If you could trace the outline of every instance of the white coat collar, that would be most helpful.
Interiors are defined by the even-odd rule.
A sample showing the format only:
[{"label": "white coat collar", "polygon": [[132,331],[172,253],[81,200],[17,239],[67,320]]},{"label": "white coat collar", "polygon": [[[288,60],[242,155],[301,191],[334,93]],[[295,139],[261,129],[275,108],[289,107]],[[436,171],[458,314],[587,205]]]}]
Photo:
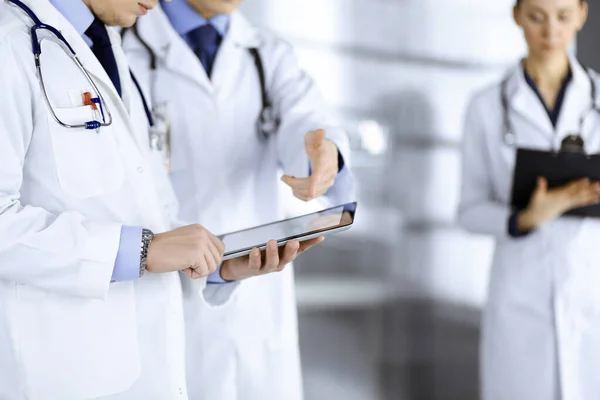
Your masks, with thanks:
[{"label": "white coat collar", "polygon": [[250,55],[247,49],[260,47],[261,40],[257,30],[244,18],[242,14],[236,11],[232,14],[229,32],[224,38],[216,58],[213,70],[212,83],[216,90],[221,85],[225,84],[230,80],[232,76],[236,76],[239,72],[240,65],[233,65],[233,60],[240,60],[240,52],[244,52],[246,57]]},{"label": "white coat collar", "polygon": [[588,73],[574,57],[570,57],[570,64],[573,77],[566,91],[556,130],[553,126],[544,107],[535,93],[526,82],[521,62],[509,74],[506,88],[510,108],[534,125],[545,137],[554,138],[556,131],[561,136],[571,133],[578,133],[579,127],[579,120],[582,114],[589,109],[591,100],[591,85]]},{"label": "white coat collar", "polygon": [[[211,93],[215,90],[215,84],[220,81],[222,76],[227,76],[227,69],[233,66],[219,64],[230,62],[232,53],[241,48],[259,47],[261,43],[260,35],[254,27],[237,11],[232,14],[229,30],[222,43],[216,58],[212,82],[207,76],[202,65],[193,54],[186,43],[171,25],[163,10],[158,5],[151,13],[139,19],[136,27],[141,37],[156,55],[159,66],[183,76]],[[126,40],[125,47],[127,51],[142,52],[147,51],[138,40]]]},{"label": "white coat collar", "polygon": [[240,12],[236,11],[231,16],[231,22],[230,29],[225,39],[231,41],[236,45],[247,48],[260,47],[262,40],[260,34],[256,28],[249,23],[249,22]]}]

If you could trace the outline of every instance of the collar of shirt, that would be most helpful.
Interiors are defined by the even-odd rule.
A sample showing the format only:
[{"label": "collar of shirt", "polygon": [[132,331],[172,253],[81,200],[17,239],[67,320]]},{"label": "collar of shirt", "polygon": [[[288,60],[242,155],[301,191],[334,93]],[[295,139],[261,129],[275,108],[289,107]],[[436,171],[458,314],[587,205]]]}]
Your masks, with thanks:
[{"label": "collar of shirt", "polygon": [[567,88],[573,79],[573,73],[570,67],[567,75],[562,82],[561,87],[557,95],[553,109],[549,109],[536,83],[527,72],[523,67],[525,79],[527,83],[530,87],[533,90],[544,107],[551,121],[553,126],[556,127],[565,98]]},{"label": "collar of shirt", "polygon": [[186,0],[174,0],[171,2],[167,2],[161,1],[161,5],[165,13],[173,26],[179,35],[185,38],[188,33],[197,28],[209,23],[213,26],[222,37],[224,37],[229,29],[230,19],[230,15],[219,14],[207,20],[198,13],[188,4]]},{"label": "collar of shirt", "polygon": [[53,5],[74,27],[88,45],[91,46],[92,42],[85,36],[85,32],[91,25],[94,21],[95,17],[88,7],[84,4],[82,0],[49,0]]}]

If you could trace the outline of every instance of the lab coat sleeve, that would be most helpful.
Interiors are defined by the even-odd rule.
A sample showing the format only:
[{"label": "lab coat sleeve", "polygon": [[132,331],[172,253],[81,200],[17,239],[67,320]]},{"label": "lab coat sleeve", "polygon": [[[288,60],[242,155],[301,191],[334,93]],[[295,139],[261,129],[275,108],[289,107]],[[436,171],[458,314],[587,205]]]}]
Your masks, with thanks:
[{"label": "lab coat sleeve", "polygon": [[292,46],[285,42],[277,40],[273,51],[274,59],[265,61],[275,66],[269,92],[272,97],[273,103],[281,120],[280,128],[276,136],[279,161],[283,167],[284,173],[297,177],[306,177],[309,172],[309,161],[304,148],[304,137],[307,132],[321,128],[327,132],[327,138],[335,144],[343,157],[345,165],[336,178],[334,186],[326,194],[327,200],[332,206],[354,200],[354,179],[351,169],[351,159],[349,139],[346,133],[336,122],[315,83],[301,68],[295,56]]},{"label": "lab coat sleeve", "polygon": [[[76,212],[53,213],[41,208],[21,203],[20,197],[25,165],[31,139],[35,121],[43,124],[47,115],[45,109],[37,114],[35,104],[42,104],[41,100],[34,100],[32,93],[39,92],[33,69],[24,73],[23,65],[33,65],[31,59],[20,60],[6,37],[0,43],[0,169],[0,280],[29,285],[60,294],[102,299],[107,294],[120,239],[121,225],[117,223],[94,221]],[[16,40],[23,43],[29,42]]]},{"label": "lab coat sleeve", "polygon": [[207,284],[202,293],[204,301],[207,307],[211,308],[215,308],[227,305],[233,297],[241,282],[229,282],[231,283],[217,284]]},{"label": "lab coat sleeve", "polygon": [[474,233],[493,235],[497,238],[508,239],[508,224],[510,213],[510,207],[495,200],[492,184],[492,176],[489,152],[490,150],[486,144],[486,131],[484,114],[480,108],[482,102],[476,98],[470,105],[467,112],[462,147],[462,176],[460,200],[458,211],[458,223],[467,230]]},{"label": "lab coat sleeve", "polygon": [[205,306],[209,308],[215,308],[227,305],[242,282],[233,282],[222,284],[207,284],[207,280],[206,278],[194,280],[190,279],[184,274],[180,272],[180,277],[182,282],[183,298],[194,298],[199,301],[197,302],[198,306]]}]

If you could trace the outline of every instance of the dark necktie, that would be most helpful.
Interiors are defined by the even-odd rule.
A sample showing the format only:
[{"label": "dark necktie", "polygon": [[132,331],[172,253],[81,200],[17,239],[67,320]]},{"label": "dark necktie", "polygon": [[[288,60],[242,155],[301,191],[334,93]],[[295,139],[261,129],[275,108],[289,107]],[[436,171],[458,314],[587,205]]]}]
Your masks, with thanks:
[{"label": "dark necktie", "polygon": [[221,42],[221,37],[213,25],[209,23],[193,30],[188,33],[188,38],[195,53],[203,65],[208,77],[210,78],[214,61]]},{"label": "dark necktie", "polygon": [[119,73],[117,64],[106,27],[99,19],[95,19],[91,26],[87,29],[85,33],[93,43],[91,49],[109,76],[120,96],[122,95]]}]

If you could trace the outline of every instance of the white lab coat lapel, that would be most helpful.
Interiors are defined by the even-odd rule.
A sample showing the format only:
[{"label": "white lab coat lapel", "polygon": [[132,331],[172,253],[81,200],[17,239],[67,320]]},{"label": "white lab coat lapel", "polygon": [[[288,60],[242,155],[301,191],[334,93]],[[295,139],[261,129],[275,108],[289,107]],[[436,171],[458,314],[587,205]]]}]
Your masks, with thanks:
[{"label": "white lab coat lapel", "polygon": [[[139,152],[146,163],[150,154],[148,134],[149,132],[149,124],[139,97],[140,96],[131,77],[126,56],[121,46],[121,39],[120,34],[117,29],[112,28],[108,30],[111,41],[116,61],[118,66],[122,92],[122,101],[118,98],[114,101],[119,104],[118,110],[122,113],[123,122],[132,138]],[[154,219],[155,229],[160,228],[160,231],[168,229],[169,221],[166,221],[161,205],[158,201],[156,194],[163,195],[157,191],[155,179],[151,183],[155,191],[147,195],[144,204],[144,208],[148,218]],[[119,96],[111,82],[112,90],[111,95]],[[150,169],[150,164],[145,166]]]},{"label": "white lab coat lapel", "polygon": [[[590,150],[589,146],[590,134],[589,125],[585,126],[582,132],[580,132],[580,119],[590,110],[591,102],[591,87],[589,75],[577,61],[573,59],[571,61],[571,67],[573,78],[567,89],[560,113],[556,131],[560,134],[555,145],[560,145],[560,141],[568,134],[578,134],[582,136],[586,145],[586,149]],[[586,122],[589,122],[590,118],[586,118]]]},{"label": "white lab coat lapel", "polygon": [[223,40],[215,60],[213,68],[212,84],[217,92],[222,85],[230,83],[231,77],[240,75],[238,70],[244,67],[237,62],[232,62],[232,60],[238,60],[240,51],[247,52],[247,49],[259,47],[261,42],[257,31],[247,23],[247,22],[238,12],[234,12],[231,16],[229,30]]},{"label": "white lab coat lapel", "polygon": [[[591,104],[594,110],[591,110],[586,118],[583,128],[584,132],[584,140],[586,140],[586,149],[588,153],[599,154],[600,152],[600,121],[598,104],[600,104],[600,97],[598,93],[598,89],[600,86],[598,75],[595,71],[592,71],[592,75],[595,83],[596,90],[594,104]],[[590,93],[589,99],[590,103],[592,100],[591,95]],[[589,135],[594,139],[587,139]]]},{"label": "white lab coat lapel", "polygon": [[[522,66],[520,64],[513,72],[509,79],[507,87],[510,108],[522,118],[526,120],[535,128],[536,134],[540,134],[551,142],[554,136],[554,128],[547,113],[544,106],[534,91],[529,86],[526,82]],[[517,128],[520,124],[513,123],[513,128]],[[515,132],[518,139],[521,132]],[[530,128],[526,132],[534,132]]]},{"label": "white lab coat lapel", "polygon": [[[140,96],[134,83],[131,77],[126,56],[121,46],[121,38],[119,32],[113,28],[107,29],[113,46],[113,50],[117,62],[121,84],[122,96],[122,102],[125,107],[126,115],[124,115],[124,120],[128,129],[133,135],[134,140],[140,151],[144,156],[148,152],[149,144],[147,137],[149,129],[149,125],[146,118],[143,123],[133,125],[129,116],[133,114],[133,102],[141,101],[138,97]],[[118,95],[115,89],[113,94]],[[114,85],[112,85],[114,90]]]},{"label": "white lab coat lapel", "polygon": [[[209,93],[213,93],[213,86],[204,69],[199,59],[197,63],[181,62],[181,60],[188,60],[189,47],[183,38],[182,39],[171,26],[170,22],[163,12],[152,15],[155,17],[154,21],[158,26],[151,24],[138,24],[138,29],[140,35],[157,56],[158,62],[164,63],[163,67],[167,70],[173,73],[184,77],[192,83],[204,89]],[[131,45],[131,49],[139,48],[143,50],[142,44],[136,41]]]}]

